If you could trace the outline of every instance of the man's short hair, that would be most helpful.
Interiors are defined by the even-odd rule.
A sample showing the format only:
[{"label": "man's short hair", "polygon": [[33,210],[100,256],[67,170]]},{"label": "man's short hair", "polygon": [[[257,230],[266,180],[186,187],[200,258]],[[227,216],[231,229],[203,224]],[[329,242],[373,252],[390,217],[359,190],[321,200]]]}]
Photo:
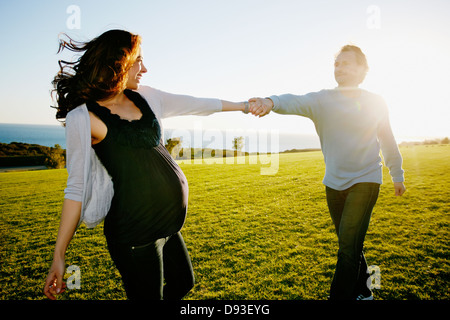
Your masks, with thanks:
[{"label": "man's short hair", "polygon": [[365,55],[360,48],[354,45],[344,45],[336,55],[336,58],[340,53],[345,52],[354,52],[356,57],[357,63],[365,68],[365,70],[366,74],[369,69],[368,63]]}]

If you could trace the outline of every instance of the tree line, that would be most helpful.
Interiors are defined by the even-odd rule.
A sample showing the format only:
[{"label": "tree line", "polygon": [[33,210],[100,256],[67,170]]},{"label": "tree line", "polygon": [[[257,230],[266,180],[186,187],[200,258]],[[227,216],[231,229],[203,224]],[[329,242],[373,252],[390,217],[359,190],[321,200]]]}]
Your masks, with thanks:
[{"label": "tree line", "polygon": [[[49,168],[53,168],[57,169],[64,168],[66,163],[66,151],[58,143],[53,147],[49,147],[36,144],[30,144],[18,142],[13,142],[9,143],[0,143],[0,167],[42,166]],[[174,159],[190,159],[208,157],[217,157],[217,150],[209,149],[182,148],[182,142],[181,138],[172,138],[167,140],[165,146]],[[244,141],[244,137],[237,137],[233,139],[233,150],[223,150],[222,156],[225,157],[231,156],[244,155],[241,151]]]},{"label": "tree line", "polygon": [[[0,167],[41,166],[45,166],[48,168],[64,168],[66,163],[66,151],[61,146],[57,144],[52,147],[49,147],[36,144],[30,144],[18,142],[13,142],[9,143],[0,143]],[[198,159],[212,157],[228,157],[248,155],[248,152],[241,152],[244,145],[244,137],[241,136],[233,138],[232,150],[217,150],[209,148],[182,148],[182,139],[179,137],[171,138],[166,140],[165,146],[173,158],[178,160],[185,159]],[[421,141],[405,142],[400,143],[400,146],[429,145],[443,145],[450,144],[449,137]],[[310,149],[300,150],[294,149],[283,152],[298,152],[319,150],[321,149]],[[222,154],[215,154],[219,152]]]},{"label": "tree line", "polygon": [[[241,136],[233,138],[232,150],[218,150],[210,148],[183,148],[182,143],[182,139],[179,137],[171,138],[167,139],[165,146],[168,151],[174,159],[194,159],[214,157],[231,157],[236,156],[249,155],[249,152],[241,152],[244,145],[244,137]],[[216,153],[219,152],[219,154]]]},{"label": "tree line", "polygon": [[450,141],[448,137],[444,137],[446,138],[438,139],[440,138],[432,139],[427,139],[423,141],[419,141],[403,142],[398,145],[402,146],[406,146],[423,145],[438,145],[442,144],[445,145],[450,143]]},{"label": "tree line", "polygon": [[61,146],[57,144],[53,147],[49,147],[36,144],[30,144],[18,142],[13,142],[8,144],[4,143],[0,143],[0,167],[29,166],[45,166],[48,168],[65,168],[66,152]]}]

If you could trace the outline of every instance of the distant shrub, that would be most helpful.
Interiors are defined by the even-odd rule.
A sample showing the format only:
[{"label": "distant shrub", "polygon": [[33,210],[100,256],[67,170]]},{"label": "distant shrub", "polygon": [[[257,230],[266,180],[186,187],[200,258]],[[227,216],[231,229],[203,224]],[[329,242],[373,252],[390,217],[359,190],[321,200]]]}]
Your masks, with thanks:
[{"label": "distant shrub", "polygon": [[65,167],[65,150],[64,150],[59,146],[61,145],[56,144],[55,147],[49,149],[46,153],[45,165],[49,168],[60,169]]}]

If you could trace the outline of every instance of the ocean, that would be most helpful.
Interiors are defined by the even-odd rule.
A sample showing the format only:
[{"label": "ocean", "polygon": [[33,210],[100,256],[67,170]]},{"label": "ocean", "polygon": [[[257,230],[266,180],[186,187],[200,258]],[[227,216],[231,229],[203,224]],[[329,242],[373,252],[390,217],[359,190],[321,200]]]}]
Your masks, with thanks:
[{"label": "ocean", "polygon": [[[316,134],[308,134],[286,133],[273,130],[266,131],[250,130],[208,130],[198,131],[187,129],[164,129],[164,135],[165,141],[170,138],[181,138],[183,147],[222,149],[233,149],[233,139],[236,137],[243,137],[243,142],[242,151],[253,153],[256,152],[280,152],[295,149],[315,149],[320,148],[320,141]],[[19,142],[31,144],[37,144],[52,147],[58,144],[64,149],[66,148],[65,135],[65,130],[63,126],[55,125],[6,124],[0,124],[0,142],[4,143]]]},{"label": "ocean", "polygon": [[0,142],[4,143],[21,142],[31,144],[37,144],[45,146],[52,147],[56,144],[58,144],[63,148],[65,148],[65,131],[64,127],[56,125],[41,125],[19,124],[0,124]]}]

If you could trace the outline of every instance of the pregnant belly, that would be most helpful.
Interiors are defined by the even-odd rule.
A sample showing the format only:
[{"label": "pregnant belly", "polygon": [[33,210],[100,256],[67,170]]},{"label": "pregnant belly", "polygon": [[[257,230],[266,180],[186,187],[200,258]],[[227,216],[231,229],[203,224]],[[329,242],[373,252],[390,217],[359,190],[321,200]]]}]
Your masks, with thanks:
[{"label": "pregnant belly", "polygon": [[156,157],[128,175],[124,177],[118,182],[113,180],[115,192],[110,212],[105,220],[105,233],[114,234],[114,238],[123,240],[119,242],[130,242],[137,244],[156,238],[170,235],[180,230],[186,217],[188,201],[188,185],[185,175],[175,162],[167,155],[158,153]]}]

